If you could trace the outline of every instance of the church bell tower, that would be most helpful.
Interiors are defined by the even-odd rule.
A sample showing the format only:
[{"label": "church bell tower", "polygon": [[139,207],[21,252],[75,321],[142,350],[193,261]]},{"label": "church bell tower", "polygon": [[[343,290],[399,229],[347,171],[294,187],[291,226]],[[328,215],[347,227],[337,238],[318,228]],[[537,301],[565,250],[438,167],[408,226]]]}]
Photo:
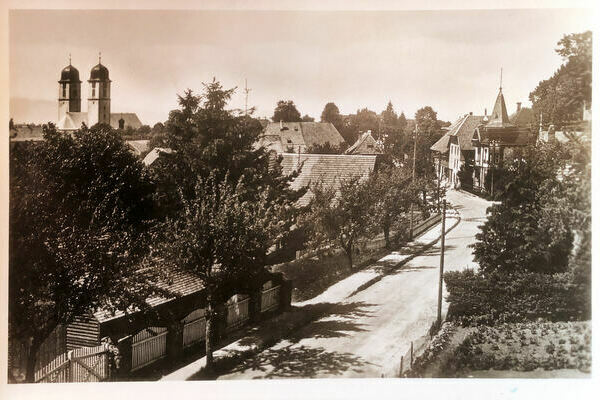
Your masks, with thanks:
[{"label": "church bell tower", "polygon": [[58,81],[59,85],[59,91],[58,100],[59,104],[58,111],[58,121],[62,120],[68,112],[81,112],[81,82],[79,78],[79,73],[77,69],[71,65],[71,58],[69,55],[69,65],[64,68],[61,72],[61,79]]},{"label": "church bell tower", "polygon": [[101,64],[101,57],[99,54],[99,64],[92,68],[88,82],[89,84],[88,107],[88,126],[90,127],[98,123],[110,124],[110,85],[109,72],[107,68]]}]

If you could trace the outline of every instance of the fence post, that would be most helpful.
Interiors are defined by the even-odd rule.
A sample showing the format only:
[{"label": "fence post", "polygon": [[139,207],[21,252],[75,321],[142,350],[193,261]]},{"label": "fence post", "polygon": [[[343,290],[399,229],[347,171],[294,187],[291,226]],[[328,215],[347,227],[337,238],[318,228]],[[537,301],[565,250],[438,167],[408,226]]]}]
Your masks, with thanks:
[{"label": "fence post", "polygon": [[115,374],[110,374],[115,377],[116,380],[125,380],[129,374],[131,370],[132,362],[132,344],[133,336],[129,335],[118,340],[117,345],[118,351],[118,355],[115,359],[115,367],[116,369]]},{"label": "fence post", "polygon": [[73,367],[73,360],[72,362],[73,356],[73,350],[69,350],[67,353],[67,368],[66,366],[67,374],[67,382],[73,382],[73,375],[72,371]]}]

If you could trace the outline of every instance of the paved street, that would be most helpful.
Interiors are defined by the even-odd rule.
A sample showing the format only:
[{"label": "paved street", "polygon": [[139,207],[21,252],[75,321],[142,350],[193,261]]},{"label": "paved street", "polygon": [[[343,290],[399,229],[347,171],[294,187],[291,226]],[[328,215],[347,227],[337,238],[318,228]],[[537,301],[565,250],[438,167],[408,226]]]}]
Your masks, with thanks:
[{"label": "paved street", "polygon": [[[401,356],[410,348],[410,342],[426,334],[436,315],[440,250],[439,242],[420,256],[416,257],[399,270],[388,275],[375,284],[335,305],[327,315],[297,331],[290,337],[244,361],[219,379],[371,377],[392,376]],[[475,241],[474,236],[485,219],[485,211],[490,203],[471,195],[449,190],[447,198],[460,213],[461,223],[446,236],[445,270],[460,270],[474,265],[469,245]]]}]

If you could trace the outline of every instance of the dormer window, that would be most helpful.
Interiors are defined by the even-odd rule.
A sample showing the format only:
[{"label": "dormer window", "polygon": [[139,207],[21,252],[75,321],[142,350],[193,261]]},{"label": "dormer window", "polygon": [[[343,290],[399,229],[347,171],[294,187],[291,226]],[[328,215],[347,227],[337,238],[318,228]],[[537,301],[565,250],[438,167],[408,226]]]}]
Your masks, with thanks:
[{"label": "dormer window", "polygon": [[290,143],[291,145],[292,141],[291,139],[287,139],[287,143]]}]

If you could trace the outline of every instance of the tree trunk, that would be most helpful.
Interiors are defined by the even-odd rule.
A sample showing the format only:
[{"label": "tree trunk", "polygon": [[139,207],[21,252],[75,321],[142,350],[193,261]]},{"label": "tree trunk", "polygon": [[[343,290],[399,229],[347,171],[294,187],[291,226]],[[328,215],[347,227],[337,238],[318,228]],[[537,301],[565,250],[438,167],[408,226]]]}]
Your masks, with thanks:
[{"label": "tree trunk", "polygon": [[385,240],[385,245],[386,249],[390,249],[391,248],[390,235],[390,226],[386,224],[383,227],[384,234]]},{"label": "tree trunk", "polygon": [[206,316],[206,325],[205,342],[206,364],[205,368],[208,373],[212,372],[214,368],[213,351],[213,345],[212,341],[213,335],[214,311],[214,303],[210,294],[208,300]]},{"label": "tree trunk", "polygon": [[35,369],[37,358],[37,352],[40,346],[39,344],[36,344],[35,339],[28,347],[27,359],[26,366],[26,383],[35,383]]},{"label": "tree trunk", "polygon": [[349,267],[351,271],[353,269],[353,265],[352,250],[351,248],[345,248],[345,252],[349,263]]}]

